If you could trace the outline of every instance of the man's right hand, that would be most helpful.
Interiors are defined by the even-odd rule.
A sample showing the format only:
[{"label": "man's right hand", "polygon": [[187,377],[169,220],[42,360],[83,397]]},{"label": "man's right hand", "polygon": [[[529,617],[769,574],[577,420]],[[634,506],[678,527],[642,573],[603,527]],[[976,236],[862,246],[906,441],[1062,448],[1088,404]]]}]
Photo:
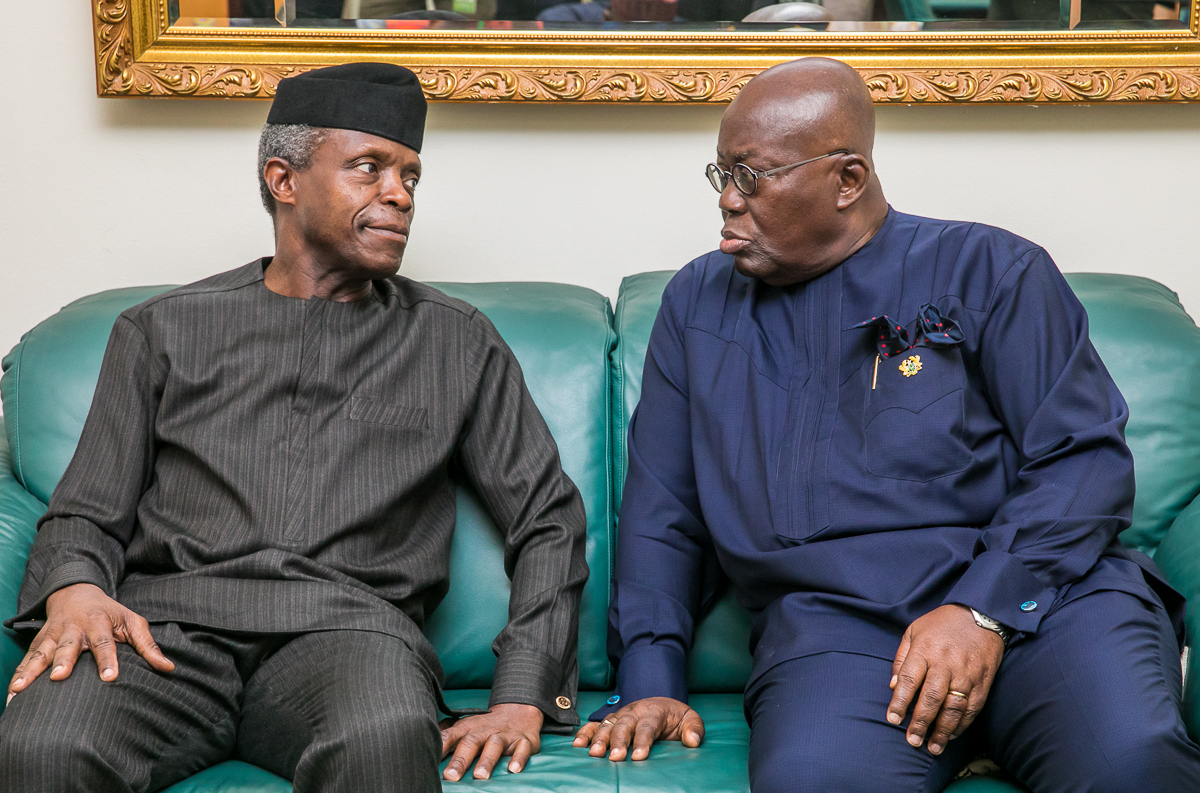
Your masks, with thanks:
[{"label": "man's right hand", "polygon": [[[602,758],[606,752],[611,761],[622,761],[628,755],[633,760],[644,760],[648,757],[651,746],[656,740],[681,740],[686,747],[695,748],[702,742],[705,730],[701,717],[685,703],[667,697],[654,697],[636,701],[620,709],[601,722],[588,722],[580,728],[574,741],[575,747],[590,746],[589,755]],[[632,741],[632,751],[628,750]]]},{"label": "man's right hand", "polygon": [[51,594],[46,602],[47,621],[33,640],[29,650],[16,670],[8,688],[8,702],[52,665],[50,680],[60,681],[69,677],[82,651],[91,650],[102,680],[108,682],[115,680],[119,673],[115,642],[130,644],[155,669],[161,672],[171,672],[175,665],[165,657],[153,639],[146,620],[109,597],[103,590],[92,584],[81,583],[65,587]]}]

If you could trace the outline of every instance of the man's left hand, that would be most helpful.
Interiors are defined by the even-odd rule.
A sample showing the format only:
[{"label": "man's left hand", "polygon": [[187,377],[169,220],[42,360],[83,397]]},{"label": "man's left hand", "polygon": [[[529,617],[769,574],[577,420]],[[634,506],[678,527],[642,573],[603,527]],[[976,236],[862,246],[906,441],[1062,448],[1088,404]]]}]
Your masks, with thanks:
[{"label": "man's left hand", "polygon": [[895,658],[890,686],[894,692],[887,711],[888,722],[897,725],[901,723],[909,707],[913,703],[913,715],[907,731],[907,740],[913,747],[920,747],[928,735],[928,749],[935,756],[943,751],[948,741],[961,735],[971,724],[984,706],[991,685],[1004,653],[1004,642],[998,634],[977,625],[969,609],[962,605],[949,604],[940,607],[913,622],[906,631]]},{"label": "man's left hand", "polygon": [[441,730],[443,759],[453,750],[454,755],[443,773],[445,780],[456,781],[462,778],[471,762],[478,756],[473,775],[475,779],[488,779],[500,757],[511,755],[512,759],[507,767],[513,774],[522,771],[531,755],[540,751],[540,731],[544,719],[542,711],[534,706],[512,703],[494,705],[488,713],[470,716],[455,721]]}]

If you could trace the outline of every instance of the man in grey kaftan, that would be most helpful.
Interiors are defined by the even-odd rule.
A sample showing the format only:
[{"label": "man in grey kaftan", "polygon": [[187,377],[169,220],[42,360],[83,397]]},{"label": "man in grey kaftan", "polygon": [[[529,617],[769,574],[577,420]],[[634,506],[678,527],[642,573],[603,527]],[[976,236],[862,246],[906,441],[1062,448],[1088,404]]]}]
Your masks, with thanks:
[{"label": "man in grey kaftan", "polygon": [[[11,704],[0,722],[0,788],[7,790],[157,790],[210,764],[236,755],[293,779],[297,790],[436,790],[439,753],[503,741],[483,770],[486,777],[503,749],[519,771],[537,744],[538,725],[562,732],[579,722],[575,712],[578,605],[586,572],[582,499],[560,466],[556,445],[525,386],[520,367],[487,318],[463,302],[398,276],[349,279],[353,299],[298,287],[330,273],[272,287],[270,278],[302,271],[296,261],[339,261],[332,253],[303,258],[314,223],[300,216],[306,235],[277,239],[278,264],[269,257],[161,295],[122,313],[112,331],[92,406],[76,452],[38,528],[13,627],[42,630],[10,689]],[[510,621],[494,643],[498,658],[489,714],[471,713],[439,737],[441,665],[420,628],[448,589],[449,548],[455,521],[455,480],[469,481],[505,533],[505,561],[512,578]],[[364,204],[385,250],[406,232],[415,177],[388,177],[389,170],[419,173],[419,132],[383,129],[381,137],[353,132],[339,150],[374,167],[329,171],[374,196]],[[59,672],[61,647],[39,650],[48,637],[48,598],[89,584],[116,601],[112,632],[117,652],[112,663],[89,627],[75,641],[93,648],[100,673],[89,663]],[[517,704],[534,725],[518,731],[504,709]],[[338,91],[362,76],[338,66]],[[410,98],[416,81],[403,69],[399,80]],[[359,275],[354,255],[338,274]],[[38,677],[32,666],[47,667],[52,653],[56,669]],[[149,622],[150,639],[138,636],[139,617]],[[276,195],[290,201],[289,187],[271,184]],[[341,123],[315,112],[325,128]]]}]

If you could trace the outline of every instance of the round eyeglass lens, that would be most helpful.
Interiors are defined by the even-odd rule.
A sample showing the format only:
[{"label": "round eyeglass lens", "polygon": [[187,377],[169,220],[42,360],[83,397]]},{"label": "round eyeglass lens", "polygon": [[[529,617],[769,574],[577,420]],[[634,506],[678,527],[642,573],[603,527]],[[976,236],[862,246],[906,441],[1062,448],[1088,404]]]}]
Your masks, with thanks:
[{"label": "round eyeglass lens", "polygon": [[706,175],[710,183],[717,192],[723,192],[726,182],[725,174],[721,170],[715,163],[710,163],[706,169]]},{"label": "round eyeglass lens", "polygon": [[732,178],[737,189],[745,195],[751,195],[755,192],[757,184],[757,179],[753,171],[747,166],[741,163],[739,163],[732,168]]}]

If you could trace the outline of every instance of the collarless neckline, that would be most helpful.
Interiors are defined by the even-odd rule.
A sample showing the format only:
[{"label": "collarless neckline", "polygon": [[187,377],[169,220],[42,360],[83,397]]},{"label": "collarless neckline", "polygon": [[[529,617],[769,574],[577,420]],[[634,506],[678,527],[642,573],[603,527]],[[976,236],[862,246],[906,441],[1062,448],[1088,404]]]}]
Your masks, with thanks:
[{"label": "collarless neckline", "polygon": [[395,293],[394,287],[388,279],[375,279],[370,282],[370,288],[366,295],[356,299],[347,301],[334,300],[315,295],[305,298],[297,297],[283,294],[270,289],[265,282],[265,271],[274,258],[266,255],[250,265],[254,274],[252,280],[247,283],[258,282],[267,294],[283,300],[309,304],[320,302],[351,307],[369,306],[371,303],[386,304],[388,296]]}]

